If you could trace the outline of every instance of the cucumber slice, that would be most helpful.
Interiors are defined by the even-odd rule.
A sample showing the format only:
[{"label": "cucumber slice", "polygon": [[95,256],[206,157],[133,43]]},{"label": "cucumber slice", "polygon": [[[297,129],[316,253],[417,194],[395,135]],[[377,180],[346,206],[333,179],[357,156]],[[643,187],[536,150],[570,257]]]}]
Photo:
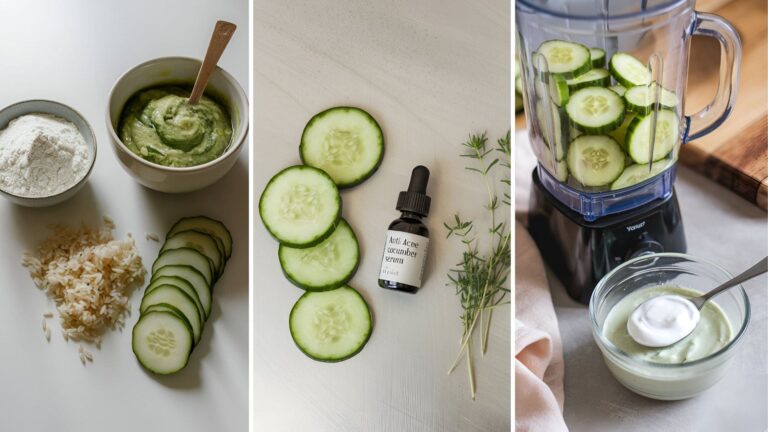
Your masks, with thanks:
[{"label": "cucumber slice", "polygon": [[[670,109],[674,109],[678,103],[677,97],[675,93],[664,88],[655,83],[648,85],[641,85],[633,87],[627,90],[624,96],[625,101],[627,105],[627,109],[640,115],[646,115],[652,111],[656,107]],[[656,102],[658,96],[658,103],[654,103]]]},{"label": "cucumber slice", "polygon": [[187,265],[192,267],[200,273],[205,278],[207,285],[212,286],[214,274],[212,261],[204,255],[195,249],[189,248],[181,248],[163,251],[159,255],[152,267],[151,273],[156,273],[159,268],[171,265]]},{"label": "cucumber slice", "polygon": [[607,133],[616,140],[620,145],[625,152],[627,151],[626,146],[626,133],[628,128],[635,116],[634,114],[630,113],[625,115],[624,120],[621,125],[616,129]]},{"label": "cucumber slice", "polygon": [[233,240],[230,232],[222,222],[205,216],[196,216],[194,217],[186,217],[181,219],[174,224],[169,231],[166,237],[170,237],[182,231],[192,230],[208,234],[218,239],[224,247],[225,258],[230,259],[232,252]]},{"label": "cucumber slice", "polygon": [[569,98],[569,86],[566,80],[563,76],[559,75],[553,75],[549,81],[550,91],[550,97],[553,103],[559,107],[560,107],[566,104]]},{"label": "cucumber slice", "polygon": [[132,349],[139,363],[146,369],[157,374],[171,374],[179,371],[187,365],[193,346],[193,335],[188,323],[174,313],[169,311],[154,310],[142,315],[132,330]]},{"label": "cucumber slice", "polygon": [[171,312],[185,322],[187,326],[190,333],[192,334],[192,329],[191,325],[184,315],[180,310],[173,306],[166,303],[160,303],[146,307],[145,314],[155,311],[160,311]]},{"label": "cucumber slice", "polygon": [[605,66],[605,51],[600,48],[590,48],[590,53],[591,63],[593,68],[601,68]]},{"label": "cucumber slice", "polygon": [[164,303],[172,305],[182,312],[192,327],[194,344],[198,343],[200,339],[202,330],[202,321],[200,318],[200,312],[194,300],[186,293],[177,287],[169,285],[155,287],[152,291],[145,293],[140,305],[140,311],[143,315],[149,306]]},{"label": "cucumber slice", "polygon": [[651,132],[653,128],[654,113],[643,116],[637,116],[629,125],[626,136],[626,144],[630,158],[638,164],[646,164],[652,161],[657,161],[667,156],[674,148],[680,138],[679,119],[674,111],[664,109],[656,111],[656,124],[655,139],[651,140]]},{"label": "cucumber slice", "polygon": [[306,125],[302,134],[300,148],[300,155],[304,164],[321,169],[330,175],[339,188],[351,187],[363,182],[377,170],[383,158],[384,150],[384,139],[380,126],[372,116],[364,110],[354,107],[334,107],[317,114]]},{"label": "cucumber slice", "polygon": [[184,279],[174,276],[152,276],[154,277],[145,291],[145,295],[155,289],[162,286],[168,285],[173,286],[178,288],[188,295],[195,303],[198,310],[201,322],[205,321],[206,317],[203,306],[196,291],[192,285]]},{"label": "cucumber slice", "polygon": [[567,114],[576,128],[589,134],[601,134],[615,129],[622,124],[625,112],[625,104],[622,98],[609,89],[601,87],[587,87],[573,93],[566,107]]},{"label": "cucumber slice", "polygon": [[550,151],[546,148],[542,150],[545,152],[541,155],[541,159],[542,165],[549,174],[559,181],[565,183],[568,177],[568,169],[566,160],[558,161],[554,160]]},{"label": "cucumber slice", "polygon": [[622,173],[611,185],[611,190],[617,190],[636,185],[645,181],[661,173],[667,169],[672,165],[672,160],[665,159],[651,164],[637,164],[626,167]]},{"label": "cucumber slice", "polygon": [[517,75],[515,79],[515,90],[518,94],[522,95],[523,91],[522,90],[522,80],[521,76]]},{"label": "cucumber slice", "polygon": [[188,230],[179,232],[167,238],[160,251],[161,255],[165,251],[183,248],[190,248],[196,250],[210,259],[213,264],[215,278],[218,279],[223,272],[225,262],[224,257],[214,237],[201,232]]},{"label": "cucumber slice", "polygon": [[298,248],[311,247],[321,242],[333,232],[340,218],[342,202],[337,186],[328,174],[316,168],[305,166],[292,166],[281,171],[271,179],[262,193],[259,203],[259,213],[266,228],[279,242],[288,246]]},{"label": "cucumber slice", "polygon": [[367,303],[357,291],[347,285],[334,290],[321,292],[306,292],[295,304],[290,314],[289,325],[292,338],[301,351],[312,359],[327,362],[336,362],[349,359],[361,351],[369,339],[372,329],[372,319]]},{"label": "cucumber slice", "polygon": [[567,161],[570,174],[583,185],[595,187],[608,185],[618,178],[624,169],[625,156],[619,145],[613,138],[603,135],[583,135],[570,142]]},{"label": "cucumber slice", "polygon": [[160,268],[155,271],[152,276],[152,282],[161,277],[170,276],[180,278],[189,283],[194,289],[205,313],[206,320],[210,314],[212,305],[212,288],[207,282],[202,274],[193,267],[186,265],[169,265]]},{"label": "cucumber slice", "polygon": [[650,69],[638,59],[629,54],[621,52],[616,52],[612,57],[610,61],[610,72],[619,84],[628,89],[638,85],[646,85],[651,83],[652,77]]},{"label": "cucumber slice", "polygon": [[585,46],[574,42],[558,40],[551,40],[542,43],[536,51],[540,55],[546,60],[548,69],[547,72],[551,74],[561,74],[566,78],[574,77],[586,72],[592,68],[589,49]]},{"label": "cucumber slice", "polygon": [[553,103],[539,102],[536,107],[537,113],[537,120],[541,129],[542,136],[546,145],[551,148],[553,140],[555,149],[557,161],[563,160],[566,155],[566,144],[568,140],[569,127],[565,126],[567,122],[565,111]]},{"label": "cucumber slice", "polygon": [[583,88],[596,86],[599,87],[607,87],[610,83],[610,74],[606,69],[596,68],[574,78],[567,80],[567,85],[570,91],[573,92]]},{"label": "cucumber slice", "polygon": [[626,88],[620,85],[609,86],[608,88],[613,91],[620,96],[624,96],[626,92]]},{"label": "cucumber slice", "polygon": [[310,248],[296,249],[281,244],[278,254],[281,266],[286,278],[295,285],[308,291],[324,291],[337,288],[347,283],[352,277],[356,271],[359,263],[359,248],[357,239],[351,227],[345,220],[341,219],[333,234],[319,244]]}]

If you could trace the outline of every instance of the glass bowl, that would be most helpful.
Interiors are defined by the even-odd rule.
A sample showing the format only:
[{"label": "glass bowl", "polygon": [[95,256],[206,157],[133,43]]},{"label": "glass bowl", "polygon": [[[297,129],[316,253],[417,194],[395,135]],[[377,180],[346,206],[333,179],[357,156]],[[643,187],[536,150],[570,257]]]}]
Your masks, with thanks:
[{"label": "glass bowl", "polygon": [[731,274],[714,264],[686,254],[661,253],[642,256],[623,263],[601,279],[593,292],[589,306],[589,311],[593,336],[602,353],[608,369],[621,384],[640,395],[659,400],[676,400],[690,398],[710,388],[724,376],[735,354],[738,345],[747,328],[750,316],[750,302],[742,286],[734,287],[711,300],[719,306],[727,317],[733,330],[733,339],[718,351],[698,360],[677,364],[666,364],[651,362],[633,357],[616,347],[603,333],[603,325],[611,309],[628,294],[640,289],[662,285],[680,286],[699,291],[707,291],[732,278]]}]

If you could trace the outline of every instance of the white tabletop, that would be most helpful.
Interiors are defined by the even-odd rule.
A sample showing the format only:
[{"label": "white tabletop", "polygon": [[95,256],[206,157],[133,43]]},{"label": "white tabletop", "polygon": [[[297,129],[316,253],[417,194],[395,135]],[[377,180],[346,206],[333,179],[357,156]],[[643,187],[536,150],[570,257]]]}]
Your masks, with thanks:
[{"label": "white tabletop", "polygon": [[[277,258],[277,243],[269,237],[257,214],[254,218],[254,420],[257,431],[359,432],[364,431],[502,431],[510,429],[510,315],[508,306],[494,314],[489,351],[484,358],[474,355],[478,385],[477,401],[470,400],[465,363],[449,376],[445,374],[457,352],[461,332],[460,307],[453,288],[446,286],[446,272],[460,257],[460,248],[452,241],[446,241],[442,223],[458,211],[482,221],[482,182],[464,169],[460,145],[470,132],[488,131],[493,141],[509,129],[509,3],[504,1],[455,2],[448,9],[439,2],[303,1],[256,1],[254,13],[254,146],[259,149],[253,162],[256,200],[268,179],[281,168],[299,163],[298,145],[302,129],[313,114],[332,106],[350,103],[368,110],[382,125],[387,147],[380,171],[358,187],[342,193],[344,214],[358,235],[363,253],[359,269],[351,284],[369,301],[374,317],[374,329],[368,345],[353,359],[331,365],[310,360],[295,347],[288,329],[288,314],[302,292],[283,278]],[[387,291],[376,286],[386,226],[400,214],[394,209],[398,192],[406,188],[411,169],[419,163],[429,167],[432,174],[428,190],[433,204],[427,223],[432,233],[425,285],[416,295]]]},{"label": "white tabletop", "polygon": [[[592,337],[587,308],[569,298],[563,286],[552,272],[548,274],[563,344],[565,365],[565,419],[571,431],[682,431],[713,432],[728,431],[763,432],[768,426],[768,307],[768,284],[764,276],[744,284],[751,302],[752,319],[734,361],[725,377],[713,387],[699,396],[684,401],[664,402],[641,397],[623,387],[609,372]],[[689,254],[701,257],[717,263],[735,275],[746,269],[768,254],[768,225],[764,211],[715,183],[681,166],[675,186],[681,210]],[[516,191],[519,208],[527,208],[525,200],[535,159],[529,147],[525,131],[517,132]]]},{"label": "white tabletop", "polygon": [[[158,2],[151,0],[122,1],[46,1],[0,2],[0,54],[1,84],[0,107],[24,99],[45,98],[67,103],[82,113],[93,127],[99,146],[95,168],[85,188],[67,203],[48,209],[25,209],[0,199],[0,331],[0,429],[8,431],[135,431],[139,430],[246,431],[248,420],[248,155],[246,150],[231,172],[221,181],[203,191],[182,195],[165,195],[140,187],[120,166],[108,143],[105,120],[106,96],[117,77],[132,66],[155,57],[174,55],[202,57],[216,19],[228,19],[240,26],[220,64],[248,88],[248,9],[246,1],[191,2],[184,0]],[[160,244],[144,240],[148,231],[164,235],[176,218],[203,213],[224,221],[235,238],[233,255],[214,295],[214,307],[201,342],[184,371],[172,377],[156,378],[142,370],[132,352],[130,330],[138,316],[128,317],[126,330],[106,333],[101,350],[90,348],[95,361],[84,367],[79,361],[77,344],[64,342],[56,319],[50,321],[54,329],[51,342],[46,342],[41,327],[42,313],[55,309],[44,293],[35,287],[19,260],[23,251],[34,247],[47,236],[46,224],[99,224],[104,214],[114,218],[118,238],[132,232],[146,267],[156,258]],[[142,292],[138,289],[130,298],[136,311]]]}]

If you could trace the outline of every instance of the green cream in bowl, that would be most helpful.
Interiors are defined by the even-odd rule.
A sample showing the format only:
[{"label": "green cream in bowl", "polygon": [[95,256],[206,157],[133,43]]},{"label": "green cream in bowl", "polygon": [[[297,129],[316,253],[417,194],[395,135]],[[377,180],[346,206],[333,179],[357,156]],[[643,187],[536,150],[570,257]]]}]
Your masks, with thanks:
[{"label": "green cream in bowl", "polygon": [[694,297],[732,278],[729,273],[715,265],[688,255],[669,253],[642,256],[629,261],[616,268],[600,280],[592,295],[589,308],[593,335],[608,368],[617,380],[630,390],[647,397],[663,400],[676,400],[692,397],[711,387],[725,375],[748,324],[750,312],[749,300],[743,288],[739,287],[724,293],[707,303],[700,313],[700,321],[693,332],[682,340],[670,346],[655,348],[643,346],[634,341],[627,330],[627,320],[636,307],[652,297],[669,294]]},{"label": "green cream in bowl", "polygon": [[235,78],[220,67],[214,68],[202,100],[192,107],[186,101],[199,71],[201,62],[197,59],[178,57],[163,57],[142,63],[129,70],[117,79],[107,99],[106,122],[112,148],[125,171],[141,184],[156,191],[171,193],[183,193],[202,189],[224,178],[233,167],[240,173],[247,172],[247,162],[240,155],[248,134],[248,102],[246,94]]},{"label": "green cream in bowl", "polygon": [[190,105],[187,101],[192,87],[172,86],[161,86],[140,91],[129,100],[120,116],[119,135],[123,143],[134,153],[147,160],[161,165],[175,167],[186,167],[198,165],[214,160],[223,154],[231,142],[233,128],[230,117],[225,107],[208,96],[203,96],[197,105]]}]

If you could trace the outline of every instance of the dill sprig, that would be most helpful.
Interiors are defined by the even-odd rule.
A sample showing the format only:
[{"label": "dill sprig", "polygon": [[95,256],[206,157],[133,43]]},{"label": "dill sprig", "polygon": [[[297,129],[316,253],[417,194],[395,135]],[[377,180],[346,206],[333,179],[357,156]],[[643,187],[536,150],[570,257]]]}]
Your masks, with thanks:
[{"label": "dill sprig", "polygon": [[[509,210],[499,216],[501,204],[509,206],[511,201],[511,180],[507,175],[499,181],[494,180],[493,170],[504,169],[509,174],[511,153],[510,134],[508,130],[507,135],[497,140],[496,147],[489,147],[486,133],[470,135],[464,144],[465,151],[461,156],[472,160],[471,165],[464,167],[469,171],[479,174],[483,180],[487,194],[487,201],[484,207],[488,213],[490,222],[486,230],[478,229],[474,221],[463,219],[457,212],[453,221],[444,223],[448,238],[455,237],[465,246],[461,260],[448,274],[449,285],[454,287],[463,309],[460,318],[463,328],[459,352],[449,370],[449,375],[457,366],[462,358],[466,358],[472,399],[476,397],[476,390],[472,357],[473,338],[479,326],[480,352],[482,356],[486,353],[490,326],[494,308],[510,303],[504,300],[510,291],[507,285],[511,262],[511,238],[509,226]],[[499,187],[503,189],[500,200],[498,192]]]}]

